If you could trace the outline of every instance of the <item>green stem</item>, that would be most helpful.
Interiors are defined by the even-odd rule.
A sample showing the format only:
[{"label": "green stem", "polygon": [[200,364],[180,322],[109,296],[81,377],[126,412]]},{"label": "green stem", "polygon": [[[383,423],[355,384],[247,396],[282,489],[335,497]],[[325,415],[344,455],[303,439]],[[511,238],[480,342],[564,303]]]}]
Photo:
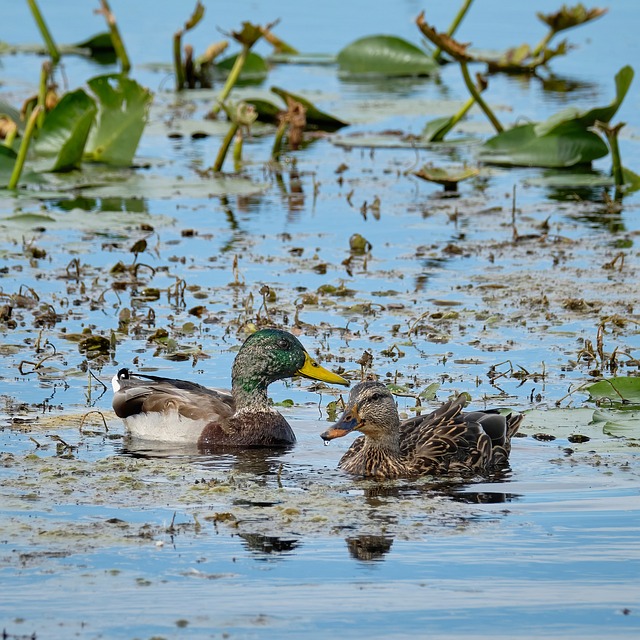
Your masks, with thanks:
[{"label": "green stem", "polygon": [[[465,0],[453,20],[447,31],[447,35],[451,37],[453,36],[459,25],[466,14],[473,0]],[[442,52],[440,46],[434,51],[433,57],[439,63]]]},{"label": "green stem", "polygon": [[279,125],[274,138],[274,143],[273,143],[271,156],[274,161],[278,161],[281,153],[282,143],[283,138],[287,127],[287,123],[283,121]]},{"label": "green stem", "polygon": [[242,165],[243,136],[239,129],[235,136],[234,148],[233,151],[234,169],[236,173],[240,172]]},{"label": "green stem", "polygon": [[38,118],[37,123],[38,128],[41,129],[44,123],[46,112],[46,100],[49,77],[52,69],[51,62],[45,61],[42,66],[40,80],[37,103],[41,108]]},{"label": "green stem", "polygon": [[465,83],[469,91],[479,106],[491,122],[498,134],[503,131],[503,127],[491,110],[481,97],[480,93],[470,77],[467,64],[465,61],[460,60],[459,62]]},{"label": "green stem", "polygon": [[554,30],[550,30],[542,39],[538,44],[533,50],[530,55],[531,58],[534,59],[538,57],[547,46],[555,34],[556,33]]},{"label": "green stem", "polygon": [[30,9],[47,47],[49,54],[55,64],[60,60],[60,53],[54,41],[35,0],[28,0],[28,2]]},{"label": "green stem", "polygon": [[230,72],[219,96],[217,104],[213,106],[208,115],[210,117],[215,118],[219,112],[223,103],[224,103],[236,82],[245,63],[249,52],[249,47],[243,46],[242,51],[238,55]]},{"label": "green stem", "polygon": [[37,119],[42,109],[42,107],[38,105],[33,110],[27,122],[21,143],[10,179],[8,183],[7,188],[12,190],[16,188],[21,175],[34,129],[35,129]]},{"label": "green stem", "polygon": [[433,138],[432,142],[439,142],[444,140],[444,138],[466,114],[476,102],[475,97],[470,97],[459,110],[451,119],[447,125],[440,131],[438,135]]},{"label": "green stem", "polygon": [[179,31],[174,34],[173,43],[173,50],[174,66],[176,82],[176,91],[180,91],[184,88],[185,78],[184,68],[182,63],[181,48],[182,31]]},{"label": "green stem", "polygon": [[102,7],[102,12],[105,17],[110,32],[111,40],[117,56],[121,63],[123,73],[128,73],[131,67],[130,61],[127,54],[114,16],[111,10],[107,0],[100,0]]},{"label": "green stem", "polygon": [[239,127],[236,123],[232,123],[222,143],[217,155],[216,160],[213,166],[212,170],[215,172],[220,172],[230,145]]},{"label": "green stem", "polygon": [[616,189],[617,190],[621,189],[624,185],[624,179],[623,170],[620,153],[618,142],[618,133],[622,125],[613,128],[607,127],[604,130],[608,140],[612,158],[612,172]]}]

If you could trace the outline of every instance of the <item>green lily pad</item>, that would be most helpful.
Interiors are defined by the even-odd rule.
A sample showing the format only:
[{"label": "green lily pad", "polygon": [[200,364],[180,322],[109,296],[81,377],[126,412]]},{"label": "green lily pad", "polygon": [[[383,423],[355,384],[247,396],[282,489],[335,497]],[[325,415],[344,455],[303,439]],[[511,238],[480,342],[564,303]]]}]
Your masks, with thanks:
[{"label": "green lily pad", "polygon": [[109,64],[114,63],[117,57],[111,36],[109,32],[102,32],[71,46],[73,52],[88,52],[89,56],[101,64]]},{"label": "green lily pad", "polygon": [[604,433],[614,436],[619,436],[632,437],[636,438],[640,437],[640,411],[627,411],[598,409],[594,412],[593,419],[593,423],[601,427]]},{"label": "green lily pad", "polygon": [[634,72],[630,66],[625,66],[615,75],[616,96],[609,106],[599,107],[584,111],[574,107],[570,107],[561,111],[535,126],[535,132],[538,137],[546,136],[562,127],[567,122],[577,122],[584,128],[592,127],[596,121],[608,123],[618,110],[628,91],[633,80]]},{"label": "green lily pad", "polygon": [[454,118],[453,116],[445,116],[443,117],[439,117],[427,122],[422,132],[422,138],[427,142],[438,142],[442,140],[444,136],[450,129],[450,125]]},{"label": "green lily pad", "polygon": [[629,169],[623,166],[622,171],[625,184],[625,190],[627,193],[634,192],[640,189],[640,176]]},{"label": "green lily pad", "polygon": [[301,96],[277,87],[272,87],[271,91],[282,98],[285,103],[288,97],[303,105],[306,111],[307,126],[327,131],[334,131],[348,125],[349,124],[319,109],[312,103]]},{"label": "green lily pad", "polygon": [[0,145],[0,187],[6,187],[12,174],[17,155],[13,150],[3,145]]},{"label": "green lily pad", "polygon": [[348,45],[339,52],[337,59],[340,71],[344,73],[361,75],[404,76],[432,75],[436,71],[437,65],[433,58],[414,45],[396,36],[382,35],[363,37]]},{"label": "green lily pad", "polygon": [[52,111],[47,114],[43,126],[33,147],[36,158],[36,169],[43,171],[62,171],[80,167],[84,150],[97,110],[94,100],[89,97],[84,90],[80,89],[75,91],[65,94]]},{"label": "green lily pad", "polygon": [[422,169],[413,173],[416,177],[442,185],[446,191],[456,191],[458,182],[477,176],[479,173],[479,169],[472,167],[463,167],[451,169],[426,165]]},{"label": "green lily pad", "polygon": [[150,91],[124,75],[114,74],[95,77],[87,83],[98,99],[98,112],[95,126],[91,131],[85,154],[85,159],[94,162],[101,162],[118,166],[127,166],[131,164],[146,122],[148,109],[153,96]]},{"label": "green lily pad", "polygon": [[527,178],[522,182],[529,186],[535,186],[557,188],[574,188],[597,187],[609,187],[614,185],[614,181],[612,177],[601,173],[591,172],[586,172],[580,173],[569,169],[565,170],[557,170],[544,175]]},{"label": "green lily pad", "polygon": [[243,101],[253,106],[258,114],[258,121],[274,124],[278,122],[278,115],[284,109],[267,100],[251,98]]},{"label": "green lily pad", "polygon": [[605,401],[609,401],[614,404],[620,404],[624,403],[635,404],[640,404],[640,377],[616,377],[595,383],[586,388],[590,395],[590,400]]},{"label": "green lily pad", "polygon": [[631,67],[625,66],[615,75],[616,96],[610,105],[585,111],[574,108],[565,109],[543,122],[518,126],[498,134],[485,142],[480,155],[480,160],[488,163],[512,166],[566,167],[589,163],[608,154],[608,148],[604,141],[590,129],[596,121],[607,122],[614,116],[624,99],[632,81],[634,73]]},{"label": "green lily pad", "polygon": [[[606,414],[600,410],[594,411],[588,408],[562,408],[542,410],[536,409],[524,412],[525,417],[519,432],[542,442],[542,446],[556,451],[567,446],[567,440],[573,450],[580,451],[594,451],[601,454],[622,451],[628,452],[635,444],[632,440],[639,430],[631,424],[633,420],[628,411],[610,410]],[[512,446],[518,447],[518,441],[514,439]],[[622,431],[626,424],[626,431]]]},{"label": "green lily pad", "polygon": [[[250,51],[247,55],[246,59],[239,76],[238,80],[240,83],[245,82],[263,82],[268,75],[269,69],[268,64],[262,56]],[[233,67],[239,54],[234,54],[219,61],[215,66],[217,70],[226,75],[230,72]]]},{"label": "green lily pad", "polygon": [[587,164],[596,159],[606,156],[608,152],[607,144],[596,134],[586,129],[577,121],[568,121],[555,128],[553,132],[540,137],[536,133],[536,124],[529,124],[518,126],[503,132],[487,140],[482,147],[478,160],[493,164],[509,166],[530,166],[556,168]]}]

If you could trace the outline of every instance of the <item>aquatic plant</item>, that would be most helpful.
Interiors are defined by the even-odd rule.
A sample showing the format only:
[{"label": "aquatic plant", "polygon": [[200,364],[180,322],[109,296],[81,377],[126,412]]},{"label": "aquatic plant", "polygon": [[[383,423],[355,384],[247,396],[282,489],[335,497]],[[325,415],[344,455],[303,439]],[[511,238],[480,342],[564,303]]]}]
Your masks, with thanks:
[{"label": "aquatic plant", "polygon": [[212,169],[213,173],[221,171],[222,167],[232,140],[236,139],[236,150],[234,154],[234,158],[237,170],[239,166],[241,158],[242,142],[242,131],[248,131],[251,125],[257,118],[257,114],[253,106],[245,102],[239,102],[235,104],[221,105],[225,112],[230,123],[229,129],[222,142]]},{"label": "aquatic plant", "polygon": [[187,56],[187,69],[182,60],[182,36],[188,31],[194,28],[203,18],[205,11],[204,5],[198,0],[195,8],[192,14],[182,28],[176,31],[173,38],[173,57],[176,86],[176,91],[180,91],[188,84],[187,79],[189,76],[193,77],[193,70],[192,49],[191,55]]},{"label": "aquatic plant", "polygon": [[[26,162],[34,172],[66,171],[79,167],[83,161],[99,162],[117,166],[130,166],[146,122],[146,117],[152,94],[132,79],[120,74],[111,74],[90,79],[87,84],[93,96],[83,89],[77,89],[49,102],[46,98],[46,81],[41,79],[41,90],[37,99],[27,106],[24,122],[17,111],[2,105],[5,118],[12,123],[0,154],[0,186],[16,188]],[[17,154],[14,148],[20,145]],[[25,130],[19,135],[22,126]]]},{"label": "aquatic plant", "polygon": [[217,102],[209,112],[208,117],[215,118],[219,112],[232,89],[237,82],[251,50],[258,40],[262,37],[264,29],[269,30],[277,23],[271,23],[265,27],[261,27],[246,21],[242,23],[242,31],[232,31],[229,35],[241,45],[241,51],[235,58],[224,85],[218,97]]},{"label": "aquatic plant", "polygon": [[50,56],[55,65],[60,59],[60,53],[37,4],[36,0],[28,0],[29,7],[36,23],[40,31]]}]

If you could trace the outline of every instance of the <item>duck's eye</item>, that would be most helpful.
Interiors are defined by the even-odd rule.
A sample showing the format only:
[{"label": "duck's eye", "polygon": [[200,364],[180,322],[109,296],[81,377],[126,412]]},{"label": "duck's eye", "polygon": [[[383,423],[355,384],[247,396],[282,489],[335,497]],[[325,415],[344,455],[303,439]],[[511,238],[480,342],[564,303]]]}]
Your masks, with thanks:
[{"label": "duck's eye", "polygon": [[379,393],[375,393],[369,396],[369,401],[372,402],[377,402],[381,400],[383,396]]},{"label": "duck's eye", "polygon": [[278,340],[277,344],[278,348],[285,350],[289,350],[290,348],[290,344],[286,339],[282,338]]}]

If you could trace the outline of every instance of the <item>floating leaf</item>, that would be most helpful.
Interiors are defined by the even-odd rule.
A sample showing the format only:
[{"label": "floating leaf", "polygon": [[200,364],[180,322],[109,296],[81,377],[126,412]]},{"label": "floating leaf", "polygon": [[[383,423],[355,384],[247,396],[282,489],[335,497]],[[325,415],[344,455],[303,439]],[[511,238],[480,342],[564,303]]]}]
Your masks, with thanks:
[{"label": "floating leaf", "polygon": [[607,155],[608,148],[604,141],[596,134],[587,130],[576,121],[568,121],[555,128],[553,132],[541,137],[536,134],[536,124],[530,124],[518,126],[496,135],[485,142],[478,158],[484,162],[501,165],[546,167],[557,168],[589,163],[594,160]]},{"label": "floating leaf", "polygon": [[472,167],[464,167],[453,169],[449,169],[425,165],[422,169],[413,173],[416,177],[439,184],[444,186],[444,190],[452,192],[457,190],[457,183],[467,179],[479,175],[479,169]]},{"label": "floating leaf", "polygon": [[543,122],[536,124],[535,129],[536,134],[539,138],[555,131],[567,122],[577,122],[584,128],[592,127],[596,121],[608,123],[618,110],[623,101],[634,78],[634,70],[629,66],[625,66],[615,75],[616,96],[609,106],[603,107],[598,107],[587,111],[583,111],[575,107],[570,107],[559,112]]},{"label": "floating leaf", "polygon": [[305,108],[306,112],[307,127],[320,129],[326,131],[333,131],[348,125],[349,124],[319,109],[313,104],[299,95],[291,93],[277,87],[272,87],[271,91],[282,98],[287,105],[289,99],[299,103]]},{"label": "floating leaf", "polygon": [[574,188],[597,187],[609,187],[614,185],[614,181],[612,177],[601,173],[592,172],[578,173],[571,170],[560,171],[555,170],[545,175],[527,178],[522,182],[529,186],[545,187],[552,188]]},{"label": "floating leaf", "polygon": [[622,167],[622,171],[625,185],[625,190],[627,193],[634,192],[640,189],[640,176],[629,169],[625,167]]},{"label": "floating leaf", "polygon": [[13,150],[3,145],[0,145],[0,188],[6,187],[13,171],[17,155]]},{"label": "floating leaf", "polygon": [[[253,52],[248,52],[245,62],[238,78],[239,82],[263,82],[268,75],[269,68],[264,58]],[[239,54],[235,54],[221,60],[214,66],[225,75],[229,74],[234,65]]]},{"label": "floating leaf", "polygon": [[95,162],[102,162],[118,166],[127,166],[131,164],[146,122],[148,108],[153,97],[150,91],[124,75],[114,74],[96,77],[88,81],[88,85],[98,98],[98,113],[95,127],[91,131],[87,147],[85,158]]},{"label": "floating leaf", "polygon": [[601,426],[604,433],[613,436],[640,437],[640,412],[636,411],[620,410],[615,411],[611,410],[598,409],[593,413],[592,423]]},{"label": "floating leaf", "polygon": [[116,52],[109,32],[102,32],[72,46],[76,49],[88,50],[91,57],[102,63],[113,63],[116,59]]},{"label": "floating leaf", "polygon": [[427,142],[433,142],[442,141],[444,134],[450,130],[454,116],[446,116],[442,117],[436,118],[426,123],[421,135],[422,139]]},{"label": "floating leaf", "polygon": [[282,112],[282,108],[266,100],[250,98],[244,101],[248,104],[252,105],[257,112],[259,121],[275,124],[278,122],[278,115]]},{"label": "floating leaf", "polygon": [[82,159],[84,150],[97,110],[94,100],[89,97],[84,90],[80,89],[73,92],[65,94],[55,107],[47,115],[42,128],[33,148],[37,158],[36,162],[38,170],[51,171],[62,171],[79,167]]},{"label": "floating leaf", "polygon": [[435,72],[437,65],[433,58],[414,45],[396,36],[379,35],[362,38],[352,43],[340,51],[337,57],[339,68],[343,73],[391,76],[409,76],[430,75]]},{"label": "floating leaf", "polygon": [[634,404],[640,404],[640,377],[616,377],[595,383],[586,388],[590,395],[590,399],[599,401],[608,400],[615,404],[627,403]]}]

